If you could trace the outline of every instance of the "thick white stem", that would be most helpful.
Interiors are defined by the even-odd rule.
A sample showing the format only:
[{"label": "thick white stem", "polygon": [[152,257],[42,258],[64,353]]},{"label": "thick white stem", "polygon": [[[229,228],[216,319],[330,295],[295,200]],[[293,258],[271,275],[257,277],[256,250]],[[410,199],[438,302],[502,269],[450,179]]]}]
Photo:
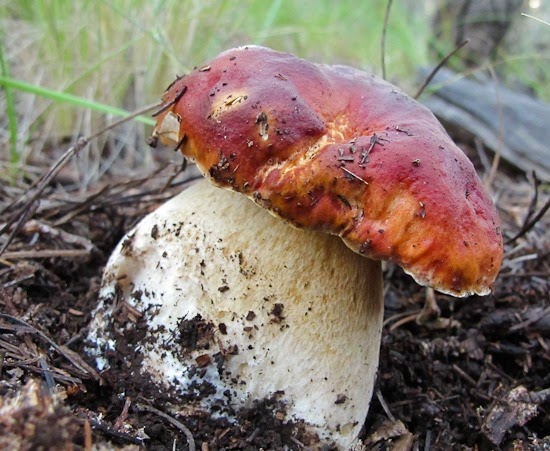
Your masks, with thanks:
[{"label": "thick white stem", "polygon": [[[176,390],[184,401],[173,400],[175,408],[200,408],[230,417],[241,408],[251,406],[255,400],[276,399],[285,406],[279,417],[303,424],[323,441],[333,441],[341,448],[348,448],[356,438],[366,416],[371,396],[378,360],[383,308],[381,264],[352,253],[338,237],[295,229],[255,205],[242,195],[222,190],[202,181],[185,191],[148,216],[120,242],[107,265],[101,292],[101,301],[90,336],[98,355],[109,346],[126,325],[113,321],[113,305],[124,302],[141,312],[147,323],[146,337],[135,345],[135,352],[143,355],[141,371],[149,374],[159,385]],[[207,382],[216,389],[209,394],[197,397],[190,407],[186,394],[191,386]]]}]

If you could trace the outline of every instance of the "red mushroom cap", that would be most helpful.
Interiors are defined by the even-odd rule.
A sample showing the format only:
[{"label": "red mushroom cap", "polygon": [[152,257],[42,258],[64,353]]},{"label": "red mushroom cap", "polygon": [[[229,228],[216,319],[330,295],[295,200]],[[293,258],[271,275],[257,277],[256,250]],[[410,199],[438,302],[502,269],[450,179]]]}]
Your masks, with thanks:
[{"label": "red mushroom cap", "polygon": [[262,47],[249,46],[226,51],[204,66],[175,81],[165,92],[155,132],[163,141],[175,144],[188,157],[194,160],[202,172],[217,185],[244,193],[257,203],[296,226],[340,235],[351,249],[369,258],[389,260],[399,265],[419,283],[456,296],[489,293],[502,261],[503,249],[498,214],[472,164],[451,139],[431,112],[389,83],[351,67],[319,65]]}]

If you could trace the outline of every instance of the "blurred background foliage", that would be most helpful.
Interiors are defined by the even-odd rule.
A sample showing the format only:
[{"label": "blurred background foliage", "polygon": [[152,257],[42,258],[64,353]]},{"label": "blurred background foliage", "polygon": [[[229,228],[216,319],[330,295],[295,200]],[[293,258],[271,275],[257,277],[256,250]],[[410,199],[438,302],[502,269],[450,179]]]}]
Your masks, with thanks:
[{"label": "blurred background foliage", "polygon": [[[4,167],[22,167],[45,158],[62,144],[91,133],[113,119],[113,115],[96,112],[90,103],[121,108],[130,111],[158,101],[164,89],[175,77],[208,60],[224,49],[245,44],[260,44],[323,63],[345,63],[381,75],[381,40],[387,1],[317,0],[234,0],[0,0],[0,59],[3,84],[0,89],[0,159]],[[433,66],[461,40],[470,34],[484,41],[483,24],[506,23],[506,28],[494,48],[492,43],[473,44],[470,51],[454,58],[450,65],[454,70],[470,74],[493,73],[511,86],[550,101],[549,72],[550,27],[519,14],[523,12],[548,19],[549,5],[543,0],[501,0],[507,9],[503,20],[500,11],[465,11],[465,4],[492,4],[496,1],[394,0],[387,28],[385,60],[387,78],[412,94],[418,85],[417,70],[423,66]],[[94,143],[74,163],[84,187],[108,171],[120,172],[132,168],[151,169],[155,158],[144,143],[151,126],[132,122]],[[56,97],[29,91],[29,86],[48,89],[60,94]],[[82,98],[84,103],[76,104],[63,97],[70,95]],[[26,88],[7,84],[6,80],[24,81]],[[495,28],[486,27],[485,36],[495,36]]]}]

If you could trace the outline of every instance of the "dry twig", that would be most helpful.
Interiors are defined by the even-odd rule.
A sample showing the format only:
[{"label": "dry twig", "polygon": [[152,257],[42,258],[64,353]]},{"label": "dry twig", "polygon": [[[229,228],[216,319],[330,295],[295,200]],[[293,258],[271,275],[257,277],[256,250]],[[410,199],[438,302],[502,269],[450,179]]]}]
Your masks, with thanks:
[{"label": "dry twig", "polygon": [[137,408],[142,411],[146,411],[158,415],[183,432],[186,437],[188,445],[189,451],[195,451],[196,448],[194,438],[192,434],[188,428],[182,423],[165,413],[151,406],[143,404],[137,404]]}]

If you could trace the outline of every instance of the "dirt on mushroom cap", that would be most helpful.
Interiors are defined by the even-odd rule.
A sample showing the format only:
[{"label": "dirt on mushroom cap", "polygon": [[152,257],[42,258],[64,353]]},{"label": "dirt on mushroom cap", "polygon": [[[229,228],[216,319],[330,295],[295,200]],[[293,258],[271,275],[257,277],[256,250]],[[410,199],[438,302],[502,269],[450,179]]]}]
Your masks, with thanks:
[{"label": "dirt on mushroom cap", "polygon": [[230,50],[221,54],[209,63],[172,83],[163,96],[164,105],[158,115],[157,134],[164,142],[175,145],[188,157],[194,160],[203,173],[217,185],[244,193],[256,202],[296,226],[339,235],[351,249],[371,258],[396,262],[419,283],[456,296],[489,293],[499,269],[503,253],[499,219],[495,208],[469,160],[453,142],[431,112],[389,83],[351,67],[319,65],[262,47],[249,46]]}]

